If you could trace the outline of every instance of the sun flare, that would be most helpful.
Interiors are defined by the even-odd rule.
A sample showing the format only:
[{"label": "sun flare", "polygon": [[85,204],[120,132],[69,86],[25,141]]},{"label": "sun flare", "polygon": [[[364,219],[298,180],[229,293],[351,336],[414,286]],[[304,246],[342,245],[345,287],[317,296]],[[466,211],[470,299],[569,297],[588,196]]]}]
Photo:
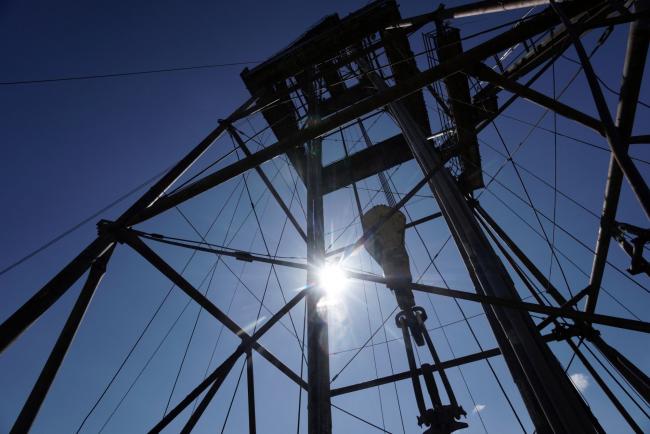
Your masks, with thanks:
[{"label": "sun flare", "polygon": [[339,265],[328,263],[323,266],[319,271],[319,283],[324,293],[324,297],[327,305],[336,304],[339,300],[348,283],[348,279],[346,273]]}]

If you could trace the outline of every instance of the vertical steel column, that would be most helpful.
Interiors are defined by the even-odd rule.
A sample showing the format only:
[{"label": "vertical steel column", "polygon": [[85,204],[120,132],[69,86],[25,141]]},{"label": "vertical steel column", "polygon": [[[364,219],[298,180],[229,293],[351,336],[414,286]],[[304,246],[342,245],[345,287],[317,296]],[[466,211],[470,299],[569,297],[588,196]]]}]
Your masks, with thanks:
[{"label": "vertical steel column", "polygon": [[621,133],[614,123],[594,70],[574,25],[564,12],[562,7],[558,6],[555,0],[551,0],[551,5],[564,24],[575,48],[591,91],[594,102],[602,122],[608,144],[616,161],[622,172],[626,177],[642,208],[648,217],[650,217],[650,189],[629,155],[625,145],[626,141]]},{"label": "vertical steel column", "polygon": [[[629,139],[632,131],[647,55],[650,38],[650,18],[646,15],[631,23],[628,35],[627,47],[620,91],[620,97],[617,110],[616,126],[619,131],[622,142],[622,150],[627,153],[629,146]],[[615,224],[616,211],[618,206],[623,177],[623,173],[613,154],[610,159],[603,207],[589,285],[591,293],[587,296],[585,311],[590,313],[594,312],[603,275],[612,234],[612,229]],[[638,0],[635,4],[635,12],[647,11],[650,7],[650,2],[646,0]]]},{"label": "vertical steel column", "polygon": [[[548,346],[544,343],[531,318],[527,313],[495,306],[485,306],[485,311],[505,360],[518,387],[539,433],[555,432],[590,433],[600,430],[597,422],[576,391]],[[430,187],[438,203],[465,263],[478,293],[520,301],[512,280],[481,230],[457,184],[448,171],[444,168],[435,172],[429,181]],[[440,166],[442,160],[401,102],[389,103],[388,108],[401,130],[416,160],[425,174]],[[387,87],[384,81],[375,74],[368,74],[376,88],[381,90]],[[365,61],[359,61],[362,70],[371,71]]]},{"label": "vertical steel column", "polygon": [[249,434],[256,434],[256,418],[254,384],[254,375],[253,364],[252,351],[248,350],[246,354],[247,378],[248,406]]},{"label": "vertical steel column", "polygon": [[325,258],[322,183],[322,143],[320,139],[314,139],[307,143],[306,161],[307,171],[306,178],[307,200],[307,256],[310,267],[307,276],[307,282],[311,289],[307,296],[308,382],[308,433],[313,434],[331,434],[331,427],[329,352],[327,314],[327,307],[319,302],[323,296],[322,290],[318,283],[318,269],[323,266]]},{"label": "vertical steel column", "polygon": [[106,266],[114,248],[114,243],[111,248],[105,252],[92,263],[87,279],[49,356],[32,390],[11,430],[11,434],[25,433],[29,431],[51,386],[73,340],[77,330],[90,303],[95,291],[106,271]]}]

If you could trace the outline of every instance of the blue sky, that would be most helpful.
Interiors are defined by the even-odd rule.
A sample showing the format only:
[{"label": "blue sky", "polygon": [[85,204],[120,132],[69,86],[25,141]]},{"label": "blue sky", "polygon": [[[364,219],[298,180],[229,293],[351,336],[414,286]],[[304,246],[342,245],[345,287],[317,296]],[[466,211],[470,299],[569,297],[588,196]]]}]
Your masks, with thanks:
[{"label": "blue sky", "polygon": [[[248,96],[239,75],[243,66],[181,72],[27,85],[0,85],[3,152],[0,191],[5,206],[0,216],[0,265],[1,269],[177,161]],[[206,64],[262,61],[277,52],[325,14],[337,12],[342,16],[362,6],[364,2],[181,2],[103,3],[0,2],[0,55],[4,58],[1,82],[158,69]],[[57,379],[33,427],[34,433],[74,432],[169,289],[170,283],[128,248],[119,246]],[[180,290],[174,289],[118,378],[84,426],[83,432],[98,432],[177,317],[178,322],[102,432],[142,432],[162,416],[199,309]],[[282,231],[284,217],[253,173],[245,181],[241,176],[179,207],[203,234],[218,215],[207,240],[265,254],[265,240],[272,254],[280,240],[279,255],[305,258],[305,247],[291,226]],[[18,413],[80,288],[77,284],[0,358],[0,432],[8,429]],[[557,188],[596,214],[600,212],[609,153],[570,138],[606,147],[604,139],[558,116],[557,162]],[[184,276],[203,291],[222,309],[227,310],[240,325],[251,325],[257,316],[258,304],[269,274],[269,266],[223,260],[209,281],[215,256],[198,253],[189,264]],[[387,288],[353,283],[331,315],[331,373],[336,374],[396,305]],[[484,361],[448,371],[459,401],[469,413],[467,433],[521,432]],[[6,318],[95,235],[91,222],[42,253],[0,277],[0,319]],[[550,268],[549,246],[499,201],[503,201],[539,232],[539,225],[530,209],[505,187],[523,198],[524,192],[511,165],[506,165],[480,201],[544,271]],[[530,130],[544,110],[521,100],[495,123],[511,152],[523,142],[514,160],[552,185],[554,136],[546,130]],[[335,404],[393,432],[402,432],[397,396],[407,432],[418,432],[410,382],[376,388],[332,400]],[[284,433],[296,431],[298,388],[257,355],[255,359],[258,431]],[[391,319],[375,339],[376,345],[361,352],[333,383],[334,387],[389,374],[407,368],[401,341],[381,342],[399,337]],[[443,360],[479,351],[453,299],[417,297],[429,314],[428,327],[451,324],[431,334]],[[171,402],[178,402],[203,376],[221,327],[202,312]],[[559,259],[574,294],[585,286],[593,255],[558,229],[555,246],[572,261]],[[627,28],[618,27],[592,60],[602,79],[613,88],[618,88]],[[569,370],[584,387],[583,394],[609,432],[627,432],[623,422],[578,361]],[[609,266],[602,286],[644,321],[650,304],[645,291]],[[557,198],[557,222],[591,248],[595,242],[598,220],[562,197]],[[356,215],[350,188],[325,197],[326,230],[333,241]],[[261,341],[298,373],[300,369],[300,350],[288,318]],[[197,433],[221,429],[241,368],[239,361],[197,427]],[[304,188],[300,185],[292,202],[294,174],[280,158],[262,166],[303,223]],[[646,371],[650,363],[644,335],[601,327],[602,335]],[[443,248],[436,263],[449,287],[473,290],[456,248],[451,243]],[[287,298],[304,284],[304,274],[277,268],[278,278],[272,274],[264,304],[274,313],[283,303],[278,279]],[[417,233],[407,232],[414,277],[435,285],[445,284],[432,267]],[[194,239],[199,239],[177,211],[173,210],[142,225],[141,229]],[[494,127],[480,134],[485,179],[502,165],[504,149]],[[225,432],[247,432],[245,375],[236,394]],[[479,306],[463,301],[461,305],[484,349],[496,346]],[[553,192],[526,171],[523,180],[537,207],[549,217],[553,211]],[[560,100],[596,116],[585,81],[580,75]],[[644,226],[648,224],[629,188],[624,183],[618,220]],[[422,224],[420,234],[434,254],[450,235],[443,220]],[[390,172],[399,192],[407,192],[419,179],[420,171],[412,161]],[[491,362],[529,430],[531,426],[502,359],[494,358]],[[513,13],[458,21],[464,35],[519,16]],[[335,432],[380,432],[333,408]],[[407,208],[413,220],[439,209],[425,188]],[[211,366],[228,357],[239,341],[226,330],[221,335]],[[180,271],[191,252],[151,244],[164,257]],[[197,165],[197,171],[233,148],[230,140],[224,137]],[[558,89],[564,86],[578,67],[569,60],[559,60],[556,80]],[[631,317],[610,296],[601,294],[598,312]],[[396,130],[384,114],[369,133],[376,142]],[[337,135],[323,141],[326,163],[343,155]],[[408,0],[401,3],[402,16],[423,13],[437,6]],[[379,185],[377,178],[358,183],[363,203],[369,203]],[[350,259],[349,267],[380,272],[366,254]],[[625,255],[613,244],[609,260],[623,271],[629,265]],[[639,106],[635,134],[647,134],[648,109]],[[352,241],[361,233],[355,223],[335,243],[334,248]],[[646,430],[650,423],[624,396],[620,398]],[[114,219],[137,196],[132,196],[101,216]],[[555,263],[550,278],[568,296],[569,292]],[[562,364],[571,357],[565,344],[552,344]],[[535,88],[551,95],[551,76],[546,73]],[[293,322],[301,335],[303,304],[292,310]],[[261,128],[260,119],[238,125],[247,135]],[[250,211],[251,198],[262,218],[263,238]],[[636,144],[632,155],[648,162],[650,151]],[[539,126],[553,131],[553,117],[548,113]],[[589,51],[600,33],[595,31],[584,40]],[[650,101],[650,91],[646,79],[640,98]],[[413,37],[414,52],[422,49],[420,36]],[[345,137],[354,144],[359,132],[350,130]],[[639,162],[639,169],[647,177],[649,164]],[[648,277],[638,276],[634,279],[648,288]],[[274,137],[261,135],[260,143],[271,144]],[[605,91],[612,109],[617,97]],[[234,154],[216,167],[234,162]],[[304,394],[301,424],[305,425]],[[553,225],[543,222],[549,234]]]}]

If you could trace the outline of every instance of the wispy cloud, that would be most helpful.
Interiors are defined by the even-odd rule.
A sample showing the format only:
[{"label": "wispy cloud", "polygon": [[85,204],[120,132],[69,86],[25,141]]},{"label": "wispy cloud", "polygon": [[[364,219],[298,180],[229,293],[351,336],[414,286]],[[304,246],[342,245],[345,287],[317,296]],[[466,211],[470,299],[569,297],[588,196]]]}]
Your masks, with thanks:
[{"label": "wispy cloud", "polygon": [[483,411],[486,407],[486,405],[482,404],[476,404],[473,410],[472,409],[472,413],[477,413]]},{"label": "wispy cloud", "polygon": [[581,392],[584,392],[587,388],[589,386],[589,382],[588,378],[585,374],[579,373],[575,373],[570,375],[570,378],[575,387]]}]

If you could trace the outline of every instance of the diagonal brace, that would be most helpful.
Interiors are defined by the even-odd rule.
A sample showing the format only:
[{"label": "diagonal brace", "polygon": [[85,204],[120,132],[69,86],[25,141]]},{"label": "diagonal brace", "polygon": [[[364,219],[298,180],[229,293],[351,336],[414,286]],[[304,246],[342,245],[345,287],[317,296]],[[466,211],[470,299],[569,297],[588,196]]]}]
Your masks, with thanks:
[{"label": "diagonal brace", "polygon": [[[199,291],[162,259],[131,231],[125,230],[120,235],[120,241],[125,242],[135,250],[201,306],[216,319],[243,340],[251,340],[251,336],[247,334],[244,330],[222,311],[217,307]],[[266,359],[299,385],[303,385],[304,381],[294,372],[264,347],[253,339],[249,345]],[[298,296],[294,297],[280,312],[286,313],[292,307],[305,295],[307,290],[303,290]],[[261,336],[260,331],[266,331],[270,321],[259,329],[256,335]]]}]

